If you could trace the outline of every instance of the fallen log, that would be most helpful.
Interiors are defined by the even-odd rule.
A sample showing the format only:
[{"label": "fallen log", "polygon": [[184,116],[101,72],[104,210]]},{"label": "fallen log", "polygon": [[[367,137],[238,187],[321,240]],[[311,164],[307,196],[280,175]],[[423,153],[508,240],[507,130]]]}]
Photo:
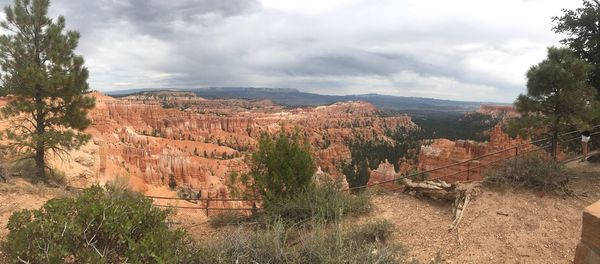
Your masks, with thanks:
[{"label": "fallen log", "polygon": [[406,178],[401,181],[405,188],[404,192],[413,192],[423,196],[438,200],[453,202],[453,207],[454,218],[453,222],[450,226],[450,230],[457,229],[463,217],[464,212],[472,197],[473,191],[479,185],[474,183],[464,184],[450,184],[443,181],[428,181],[416,182]]},{"label": "fallen log", "polygon": [[471,197],[471,193],[465,193],[464,195],[464,199],[456,199],[455,201],[455,205],[454,209],[455,217],[453,223],[451,224],[449,229],[452,230],[456,229],[460,223],[462,219],[465,209],[469,202]]}]

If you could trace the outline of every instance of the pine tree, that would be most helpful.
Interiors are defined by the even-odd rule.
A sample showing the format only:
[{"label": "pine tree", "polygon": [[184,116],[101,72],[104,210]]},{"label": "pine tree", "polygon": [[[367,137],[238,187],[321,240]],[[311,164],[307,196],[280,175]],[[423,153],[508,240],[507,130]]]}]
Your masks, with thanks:
[{"label": "pine tree", "polygon": [[522,117],[511,120],[510,129],[522,135],[548,134],[553,138],[552,153],[555,158],[557,151],[557,141],[560,133],[576,128],[585,128],[589,126],[594,118],[598,115],[597,111],[600,107],[599,103],[595,99],[596,91],[586,82],[591,66],[578,58],[570,49],[549,47],[548,52],[548,58],[536,65],[531,67],[527,74],[527,94],[520,94],[515,104]]},{"label": "pine tree", "polygon": [[583,6],[573,10],[563,9],[563,15],[554,17],[553,18],[554,25],[553,30],[557,33],[566,36],[561,42],[570,48],[582,59],[593,66],[589,74],[588,79],[589,83],[600,93],[600,4],[600,0],[583,0]]},{"label": "pine tree", "polygon": [[[252,154],[252,162],[251,169],[248,175],[240,175],[240,182],[244,185],[248,185],[252,181],[254,185],[254,190],[261,194],[267,203],[290,197],[312,187],[314,174],[316,170],[316,164],[310,150],[310,146],[306,140],[301,140],[297,132],[291,135],[281,132],[277,135],[262,134],[258,146],[258,151]],[[234,178],[232,182],[237,182]]]},{"label": "pine tree", "polygon": [[35,159],[37,178],[45,181],[46,153],[50,152],[61,157],[69,150],[80,146],[90,139],[89,135],[80,132],[91,123],[87,118],[87,110],[94,106],[94,98],[84,95],[90,91],[87,83],[88,71],[84,65],[84,59],[74,53],[80,36],[77,31],[65,31],[65,17],[59,16],[57,20],[48,17],[49,0],[15,0],[14,5],[5,7],[6,20],[0,24],[5,33],[0,38],[0,65],[2,69],[2,93],[14,97],[3,110],[4,115],[8,117],[12,116],[18,119],[12,126],[5,131],[12,147],[17,151]]}]

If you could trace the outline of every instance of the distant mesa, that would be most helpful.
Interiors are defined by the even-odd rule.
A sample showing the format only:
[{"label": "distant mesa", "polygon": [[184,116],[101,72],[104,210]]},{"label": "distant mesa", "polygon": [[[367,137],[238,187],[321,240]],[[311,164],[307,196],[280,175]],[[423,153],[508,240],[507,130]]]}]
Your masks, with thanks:
[{"label": "distant mesa", "polygon": [[145,92],[175,91],[184,92],[192,92],[201,97],[208,99],[236,99],[259,100],[267,99],[276,104],[289,107],[329,105],[337,102],[356,101],[364,101],[372,104],[379,109],[386,110],[421,113],[434,111],[441,112],[463,112],[474,111],[480,108],[481,104],[502,105],[492,103],[443,100],[428,98],[395,96],[374,94],[354,95],[326,95],[302,92],[297,89],[289,88],[266,88],[244,87],[212,87],[208,88],[182,89],[136,89],[113,91],[107,92],[108,95],[117,97],[128,96]]}]

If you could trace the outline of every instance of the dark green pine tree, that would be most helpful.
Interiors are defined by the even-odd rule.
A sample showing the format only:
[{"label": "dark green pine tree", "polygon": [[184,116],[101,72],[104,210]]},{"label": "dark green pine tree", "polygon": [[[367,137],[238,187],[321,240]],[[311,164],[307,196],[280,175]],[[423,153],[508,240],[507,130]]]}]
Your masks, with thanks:
[{"label": "dark green pine tree", "polygon": [[95,102],[93,97],[84,95],[90,90],[87,82],[88,71],[84,65],[84,59],[74,53],[80,36],[77,31],[65,31],[65,17],[59,16],[57,20],[48,17],[49,0],[15,0],[14,5],[5,7],[6,20],[0,24],[6,33],[0,37],[0,65],[2,69],[2,84],[1,89],[3,94],[13,96],[3,112],[6,117],[14,117],[18,119],[5,132],[11,147],[20,153],[35,159],[37,179],[46,181],[46,154],[50,153],[62,157],[69,150],[80,146],[90,139],[90,136],[81,132],[91,123],[87,118],[87,110],[92,108]]},{"label": "dark green pine tree", "polygon": [[552,152],[553,156],[556,156],[558,136],[563,132],[576,128],[581,129],[589,127],[593,119],[598,116],[600,105],[595,99],[596,91],[586,82],[591,66],[580,59],[570,49],[549,47],[548,52],[548,57],[538,64],[531,67],[527,74],[527,94],[520,94],[515,104],[522,117],[511,120],[510,129],[522,135],[548,134],[553,137]]},{"label": "dark green pine tree", "polygon": [[263,134],[259,142],[259,150],[252,155],[253,162],[250,173],[256,185],[258,191],[265,199],[272,201],[291,197],[311,187],[314,174],[316,171],[316,165],[310,150],[308,142],[301,140],[297,132],[291,135],[281,132],[277,135],[273,135]]},{"label": "dark green pine tree", "polygon": [[588,77],[590,83],[600,94],[600,0],[583,0],[583,6],[573,10],[563,9],[563,16],[553,17],[554,26],[553,29],[556,33],[562,34],[567,36],[561,42],[573,50],[578,56],[593,66]]}]

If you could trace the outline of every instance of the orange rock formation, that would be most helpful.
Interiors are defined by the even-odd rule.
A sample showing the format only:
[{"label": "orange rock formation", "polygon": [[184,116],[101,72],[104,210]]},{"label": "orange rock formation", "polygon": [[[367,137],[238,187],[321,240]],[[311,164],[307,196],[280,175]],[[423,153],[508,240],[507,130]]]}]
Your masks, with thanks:
[{"label": "orange rock formation", "polygon": [[475,112],[482,114],[487,115],[493,118],[501,117],[510,118],[519,116],[519,114],[514,106],[510,105],[505,106],[491,105],[481,105],[479,109]]},{"label": "orange rock formation", "polygon": [[257,141],[262,132],[290,131],[296,130],[308,138],[317,159],[317,164],[326,174],[340,177],[335,165],[336,161],[350,159],[350,154],[345,142],[359,135],[367,138],[384,136],[385,129],[397,126],[415,127],[409,116],[382,117],[377,109],[370,104],[362,102],[347,102],[318,107],[286,109],[266,101],[226,100],[208,100],[188,94],[164,94],[148,96],[133,96],[118,99],[95,93],[96,107],[88,114],[92,122],[86,132],[92,135],[93,140],[79,150],[73,151],[71,160],[52,160],[54,166],[66,172],[71,184],[81,186],[112,181],[118,178],[127,182],[136,190],[156,194],[159,186],[165,190],[169,181],[172,177],[179,186],[188,186],[200,191],[203,197],[224,198],[228,196],[228,177],[233,171],[242,172],[247,170],[245,156],[256,148]]},{"label": "orange rock formation", "polygon": [[[526,143],[529,141],[518,138],[512,140],[507,134],[502,131],[501,125],[497,125],[490,133],[490,141],[483,143],[462,140],[452,141],[445,139],[436,139],[429,145],[423,146],[420,154],[418,167],[420,171],[432,171],[427,173],[428,179],[433,179],[442,178],[446,181],[466,181],[481,180],[484,175],[484,171],[488,164],[499,160],[507,158],[530,151],[535,147]],[[458,165],[449,166],[449,165],[464,162]],[[438,168],[444,169],[434,170]]]}]

